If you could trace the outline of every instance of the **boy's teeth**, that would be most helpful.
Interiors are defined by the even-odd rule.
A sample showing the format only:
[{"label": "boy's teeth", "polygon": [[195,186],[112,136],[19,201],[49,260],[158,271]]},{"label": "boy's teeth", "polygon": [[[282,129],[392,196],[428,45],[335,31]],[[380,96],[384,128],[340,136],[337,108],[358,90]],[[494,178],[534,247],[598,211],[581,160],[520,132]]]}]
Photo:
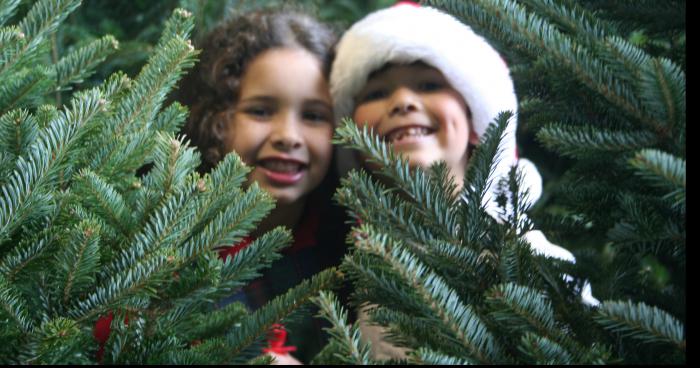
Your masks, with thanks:
[{"label": "boy's teeth", "polygon": [[428,128],[422,127],[409,127],[411,128],[398,129],[393,132],[387,137],[387,141],[392,142],[399,141],[405,137],[412,136],[422,136],[426,135],[430,132]]},{"label": "boy's teeth", "polygon": [[299,171],[301,165],[297,163],[287,161],[271,160],[266,160],[261,164],[266,168],[272,171],[288,173],[293,173]]}]

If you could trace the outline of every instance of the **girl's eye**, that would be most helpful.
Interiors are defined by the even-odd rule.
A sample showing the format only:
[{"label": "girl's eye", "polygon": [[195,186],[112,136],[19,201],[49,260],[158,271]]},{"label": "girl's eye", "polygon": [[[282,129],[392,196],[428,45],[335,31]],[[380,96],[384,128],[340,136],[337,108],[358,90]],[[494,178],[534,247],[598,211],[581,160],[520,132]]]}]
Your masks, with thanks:
[{"label": "girl's eye", "polygon": [[361,102],[367,102],[377,100],[386,97],[387,95],[386,91],[383,89],[375,89],[365,93],[362,97]]},{"label": "girl's eye", "polygon": [[423,92],[430,92],[439,90],[443,88],[443,84],[438,82],[430,81],[423,81],[418,84],[418,89]]},{"label": "girl's eye", "polygon": [[266,118],[270,117],[273,113],[273,111],[271,108],[259,106],[255,106],[257,107],[251,107],[247,108],[244,110],[246,114],[250,115],[257,118]]}]

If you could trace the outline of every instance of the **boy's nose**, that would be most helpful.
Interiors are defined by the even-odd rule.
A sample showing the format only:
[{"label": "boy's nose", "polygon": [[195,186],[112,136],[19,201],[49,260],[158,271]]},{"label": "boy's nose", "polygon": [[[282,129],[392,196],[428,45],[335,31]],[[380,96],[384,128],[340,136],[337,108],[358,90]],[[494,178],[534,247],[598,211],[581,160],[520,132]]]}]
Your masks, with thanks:
[{"label": "boy's nose", "polygon": [[390,116],[397,115],[402,115],[419,110],[420,101],[418,100],[418,96],[414,93],[408,88],[404,87],[399,87],[393,92],[391,96],[389,108],[389,112]]},{"label": "boy's nose", "polygon": [[277,149],[284,151],[287,151],[301,147],[303,141],[298,120],[290,114],[287,114],[274,122],[274,127],[271,138],[272,145]]}]

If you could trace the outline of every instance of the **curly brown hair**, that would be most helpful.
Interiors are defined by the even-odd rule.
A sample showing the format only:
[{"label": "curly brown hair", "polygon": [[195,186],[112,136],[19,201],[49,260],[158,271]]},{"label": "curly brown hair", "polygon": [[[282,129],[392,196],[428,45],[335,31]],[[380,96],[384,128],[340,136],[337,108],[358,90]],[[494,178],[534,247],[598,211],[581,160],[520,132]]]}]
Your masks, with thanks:
[{"label": "curly brown hair", "polygon": [[248,64],[260,54],[269,49],[281,47],[303,48],[319,59],[323,68],[324,75],[328,78],[333,46],[338,38],[331,27],[320,22],[309,15],[296,10],[282,9],[263,9],[240,15],[224,21],[205,36],[198,48],[202,49],[199,63],[183,79],[174,95],[174,99],[189,107],[190,114],[183,131],[202,154],[202,163],[199,168],[200,172],[208,172],[226,155],[223,145],[223,127],[238,99],[240,84]]}]

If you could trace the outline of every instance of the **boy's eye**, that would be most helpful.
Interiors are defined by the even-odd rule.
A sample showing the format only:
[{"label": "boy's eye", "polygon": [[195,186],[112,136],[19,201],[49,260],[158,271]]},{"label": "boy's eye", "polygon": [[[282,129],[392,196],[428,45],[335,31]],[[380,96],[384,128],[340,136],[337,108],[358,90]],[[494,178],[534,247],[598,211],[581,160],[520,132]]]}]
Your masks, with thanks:
[{"label": "boy's eye", "polygon": [[439,90],[443,88],[443,84],[439,82],[431,81],[423,81],[418,84],[418,90],[424,92],[430,92]]},{"label": "boy's eye", "polygon": [[302,114],[303,121],[304,120],[315,122],[328,122],[332,119],[326,114],[322,112],[314,111],[304,111]]},{"label": "boy's eye", "polygon": [[364,94],[361,99],[361,102],[366,102],[376,100],[383,98],[387,96],[387,92],[383,89],[373,89]]}]

